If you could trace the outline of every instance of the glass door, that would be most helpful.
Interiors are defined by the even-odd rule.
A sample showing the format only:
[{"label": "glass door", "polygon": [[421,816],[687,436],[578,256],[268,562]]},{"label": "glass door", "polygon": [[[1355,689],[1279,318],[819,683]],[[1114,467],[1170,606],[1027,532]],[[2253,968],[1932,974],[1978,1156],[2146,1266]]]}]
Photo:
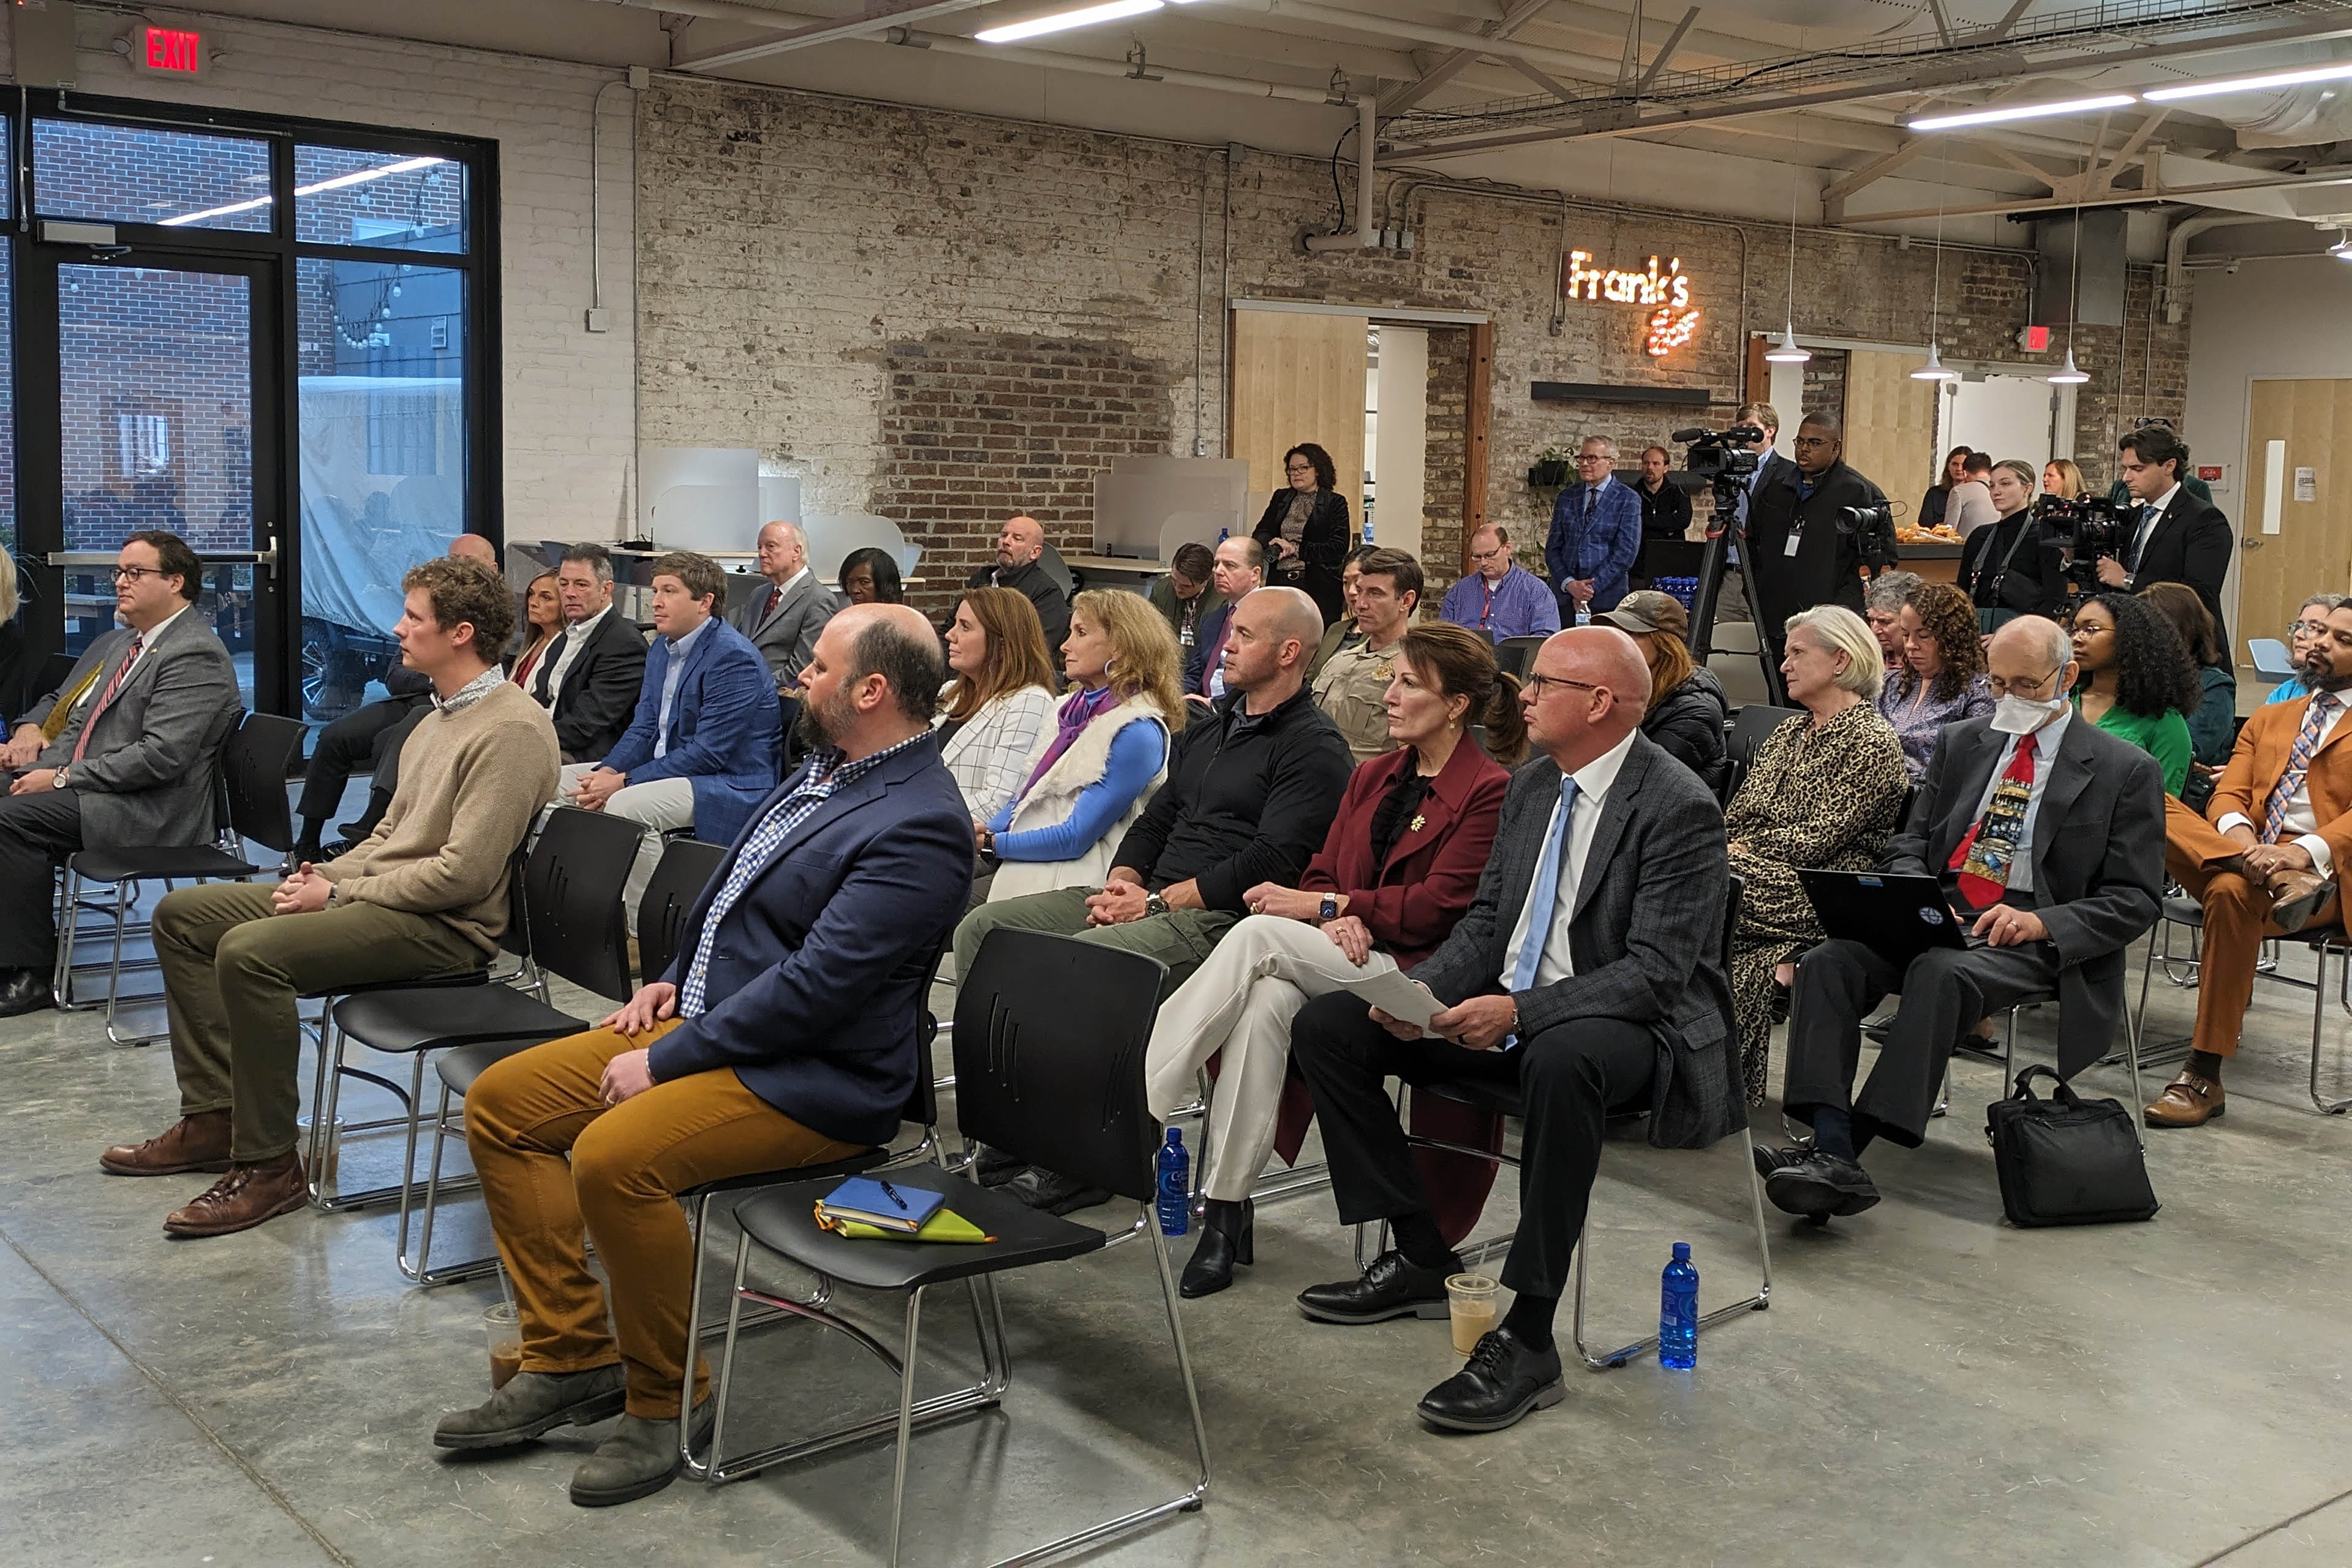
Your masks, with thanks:
[{"label": "glass door", "polygon": [[277,568],[283,503],[279,455],[277,263],[137,245],[31,245],[21,282],[25,354],[19,384],[27,450],[54,452],[53,460],[28,463],[22,497],[28,518],[47,513],[62,548],[35,560],[44,644],[76,655],[113,625],[111,563],[125,536],[140,530],[165,529],[184,538],[206,563],[199,608],[231,652],[247,708],[287,712],[286,626]]}]

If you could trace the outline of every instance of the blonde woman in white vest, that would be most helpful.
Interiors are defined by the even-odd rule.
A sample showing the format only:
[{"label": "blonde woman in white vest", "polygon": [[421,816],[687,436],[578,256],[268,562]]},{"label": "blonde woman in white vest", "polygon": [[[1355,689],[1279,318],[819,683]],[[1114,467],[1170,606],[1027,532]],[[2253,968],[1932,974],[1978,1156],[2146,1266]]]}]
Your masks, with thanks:
[{"label": "blonde woman in white vest", "polygon": [[1179,648],[1167,623],[1142,595],[1095,589],[1076,596],[1064,648],[1064,668],[1075,689],[1060,707],[1055,731],[1037,765],[1013,800],[982,826],[981,848],[999,859],[988,901],[1073,887],[1100,887],[1116,848],[1165,775],[1172,727],[1183,722]]}]

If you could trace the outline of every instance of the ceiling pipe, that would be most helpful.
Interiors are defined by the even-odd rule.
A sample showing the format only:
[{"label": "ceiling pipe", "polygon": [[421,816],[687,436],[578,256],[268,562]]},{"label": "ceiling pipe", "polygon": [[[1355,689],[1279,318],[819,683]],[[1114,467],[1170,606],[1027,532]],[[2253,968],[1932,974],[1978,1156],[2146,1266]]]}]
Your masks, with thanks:
[{"label": "ceiling pipe", "polygon": [[1377,248],[1381,241],[1380,220],[1375,212],[1378,100],[1369,91],[1359,97],[1359,225],[1356,234],[1310,235],[1304,239],[1309,252]]},{"label": "ceiling pipe", "polygon": [[674,68],[690,71],[706,71],[833,42],[874,36],[894,26],[912,24],[976,8],[992,0],[930,0],[925,4],[905,5],[886,15],[872,14],[835,21],[819,21],[674,62]]},{"label": "ceiling pipe", "polygon": [[2220,227],[2257,223],[2273,223],[2283,220],[2264,215],[2233,214],[2205,214],[2190,216],[2172,226],[2168,238],[2162,289],[2167,323],[2177,326],[2184,318],[2187,301],[2186,250],[2189,241],[2197,236]]}]

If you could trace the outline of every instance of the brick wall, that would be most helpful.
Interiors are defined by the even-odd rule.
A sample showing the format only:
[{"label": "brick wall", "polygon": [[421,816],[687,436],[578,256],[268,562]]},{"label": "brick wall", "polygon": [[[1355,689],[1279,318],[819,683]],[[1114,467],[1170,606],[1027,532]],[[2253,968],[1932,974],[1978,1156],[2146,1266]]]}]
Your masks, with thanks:
[{"label": "brick wall", "polygon": [[879,426],[884,462],[871,510],[894,521],[924,548],[929,585],[915,600],[927,608],[944,607],[953,587],[992,556],[997,525],[1014,511],[1028,510],[1059,541],[1085,537],[1093,513],[1093,475],[1122,455],[1164,456],[1171,440],[1165,367],[1136,357],[1118,342],[941,331],[885,346],[880,359],[887,382]]},{"label": "brick wall", "polygon": [[[1787,229],[1616,211],[1425,185],[1402,196],[1418,244],[1409,256],[1300,252],[1297,231],[1333,218],[1327,166],[1250,152],[1228,175],[1222,153],[1155,142],[772,90],[660,80],[638,104],[643,431],[651,444],[756,446],[764,459],[801,474],[811,510],[875,510],[927,523],[948,569],[976,559],[997,519],[1018,505],[1036,512],[1064,551],[1086,546],[1081,461],[977,464],[971,474],[898,472],[937,462],[907,440],[903,347],[1011,338],[1068,343],[1131,364],[1140,378],[1118,449],[1191,453],[1196,418],[1210,454],[1224,445],[1223,296],[1483,311],[1495,322],[1488,514],[1539,543],[1551,498],[1525,485],[1525,469],[1543,447],[1601,433],[1635,450],[1699,414],[1620,403],[1536,404],[1533,380],[1707,388],[1724,418],[1743,394],[1746,329],[1777,328],[1787,309]],[[1854,234],[1798,233],[1796,323],[1801,331],[1895,343],[1926,342],[1931,293],[1941,300],[1935,330],[1948,357],[2022,361],[2012,338],[2030,312],[2031,258],[1946,247],[1937,280],[1936,250]],[[2137,392],[2146,277],[2136,272],[2129,392],[2117,388],[2115,331],[2081,333],[2076,356],[2100,380],[2084,402],[2076,447],[2102,474],[2116,415],[2179,407],[2186,329],[2159,328],[2150,392]],[[1699,315],[1687,343],[1661,360],[1644,353],[1648,310],[1605,300],[1556,301],[1559,259],[1570,248],[1628,271],[1679,258]],[[1439,592],[1459,557],[1461,354],[1465,332],[1433,332],[1424,551]],[[1926,485],[1927,475],[1879,476],[1896,494]]]}]

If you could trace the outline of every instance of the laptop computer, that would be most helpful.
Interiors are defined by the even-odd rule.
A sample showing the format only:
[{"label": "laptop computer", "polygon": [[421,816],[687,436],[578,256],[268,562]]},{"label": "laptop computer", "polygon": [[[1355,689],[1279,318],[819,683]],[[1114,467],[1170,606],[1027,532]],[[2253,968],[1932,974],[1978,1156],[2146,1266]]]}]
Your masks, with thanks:
[{"label": "laptop computer", "polygon": [[1863,942],[1900,971],[1930,948],[1969,948],[1984,945],[1952,911],[1940,879],[1933,875],[1801,869],[1798,875],[1828,937]]}]

